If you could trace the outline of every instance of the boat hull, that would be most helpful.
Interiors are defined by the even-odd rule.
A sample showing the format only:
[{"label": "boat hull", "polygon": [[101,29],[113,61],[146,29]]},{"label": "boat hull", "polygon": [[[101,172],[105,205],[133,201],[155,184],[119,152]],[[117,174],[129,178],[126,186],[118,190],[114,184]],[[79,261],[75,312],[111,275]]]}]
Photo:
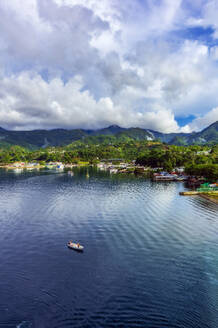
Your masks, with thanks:
[{"label": "boat hull", "polygon": [[83,252],[84,248],[82,245],[79,245],[79,246],[75,243],[69,243],[67,244],[68,248],[72,249],[78,252]]}]

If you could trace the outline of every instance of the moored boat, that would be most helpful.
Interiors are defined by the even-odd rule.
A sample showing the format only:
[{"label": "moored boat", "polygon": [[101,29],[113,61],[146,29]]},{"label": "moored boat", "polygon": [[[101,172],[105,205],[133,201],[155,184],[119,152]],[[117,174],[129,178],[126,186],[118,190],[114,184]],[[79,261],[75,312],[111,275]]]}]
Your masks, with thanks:
[{"label": "moored boat", "polygon": [[71,241],[70,240],[67,244],[68,248],[74,249],[74,250],[82,252],[84,249],[84,247],[78,243],[74,243]]}]

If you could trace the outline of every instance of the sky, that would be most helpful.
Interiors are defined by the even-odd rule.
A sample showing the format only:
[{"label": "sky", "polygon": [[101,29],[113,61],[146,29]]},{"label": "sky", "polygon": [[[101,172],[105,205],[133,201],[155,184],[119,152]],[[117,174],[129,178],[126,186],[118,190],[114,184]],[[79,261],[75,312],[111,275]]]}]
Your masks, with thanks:
[{"label": "sky", "polygon": [[96,129],[112,125],[147,128],[166,133],[199,131],[218,120],[218,1],[213,0],[69,0],[0,0],[0,126],[7,129],[18,130],[65,128],[70,129],[75,128]]}]

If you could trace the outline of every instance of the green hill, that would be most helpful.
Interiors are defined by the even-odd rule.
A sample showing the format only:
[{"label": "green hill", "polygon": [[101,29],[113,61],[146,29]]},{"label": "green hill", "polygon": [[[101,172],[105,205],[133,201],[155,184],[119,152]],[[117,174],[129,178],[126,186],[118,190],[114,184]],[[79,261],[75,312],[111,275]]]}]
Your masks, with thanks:
[{"label": "green hill", "polygon": [[202,131],[201,132],[188,134],[182,133],[172,133],[166,134],[148,129],[134,128],[123,128],[113,125],[103,129],[95,130],[72,129],[72,130],[61,129],[45,130],[21,131],[11,131],[0,128],[0,148],[6,148],[12,145],[17,145],[31,149],[45,148],[51,146],[65,146],[77,140],[86,140],[86,142],[95,143],[102,143],[107,142],[109,143],[113,141],[104,137],[112,137],[119,141],[136,140],[145,140],[150,141],[159,140],[166,143],[178,145],[205,144],[211,144],[218,143],[218,120]]},{"label": "green hill", "polygon": [[204,144],[209,143],[211,144],[218,143],[218,121],[215,122],[200,132],[195,134],[189,138],[189,144]]}]

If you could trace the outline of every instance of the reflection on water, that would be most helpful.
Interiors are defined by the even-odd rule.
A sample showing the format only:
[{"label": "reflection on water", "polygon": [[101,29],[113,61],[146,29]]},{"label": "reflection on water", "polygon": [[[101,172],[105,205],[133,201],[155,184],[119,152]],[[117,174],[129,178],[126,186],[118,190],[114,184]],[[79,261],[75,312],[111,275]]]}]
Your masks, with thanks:
[{"label": "reflection on water", "polygon": [[[18,173],[0,171],[0,221],[1,225],[0,244],[0,292],[0,327],[50,328],[63,327],[127,327],[218,328],[217,308],[218,304],[218,245],[217,238],[218,224],[218,206],[198,197],[180,197],[179,193],[183,188],[182,183],[155,183],[131,176],[111,176],[106,172],[89,169],[87,178],[87,169],[75,169],[73,176],[63,172],[24,172]],[[86,247],[82,255],[65,247],[68,240],[78,241]]]},{"label": "reflection on water", "polygon": [[31,328],[32,327],[32,323],[30,322],[25,321],[21,322],[21,323],[17,325],[17,328]]}]

